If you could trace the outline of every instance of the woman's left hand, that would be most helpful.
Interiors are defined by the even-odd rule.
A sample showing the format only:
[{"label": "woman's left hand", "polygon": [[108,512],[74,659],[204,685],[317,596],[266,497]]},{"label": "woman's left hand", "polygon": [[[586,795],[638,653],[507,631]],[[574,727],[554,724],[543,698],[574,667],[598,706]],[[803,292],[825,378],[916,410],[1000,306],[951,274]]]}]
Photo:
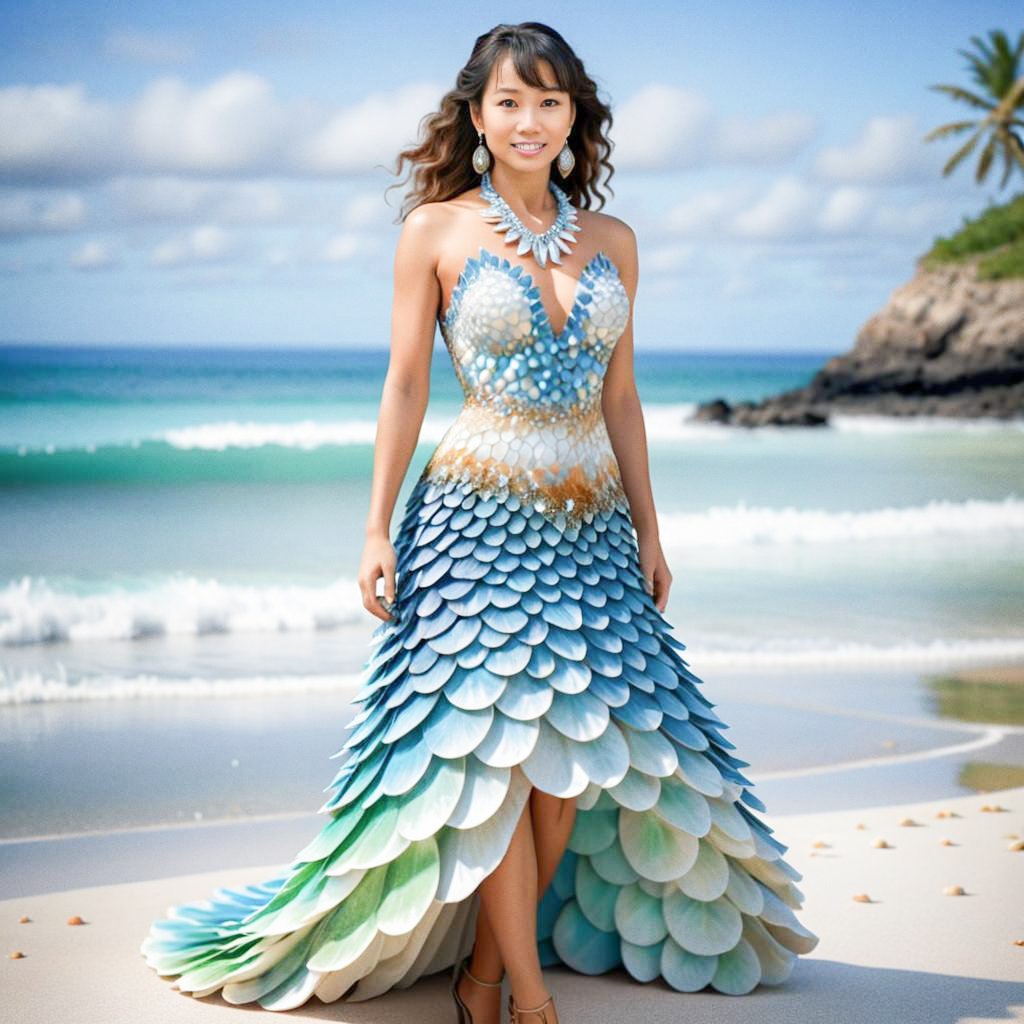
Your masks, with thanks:
[{"label": "woman's left hand", "polygon": [[652,538],[642,538],[638,540],[639,560],[648,593],[651,595],[658,610],[663,613],[667,605],[668,596],[673,578],[661,548],[660,541],[656,536]]}]

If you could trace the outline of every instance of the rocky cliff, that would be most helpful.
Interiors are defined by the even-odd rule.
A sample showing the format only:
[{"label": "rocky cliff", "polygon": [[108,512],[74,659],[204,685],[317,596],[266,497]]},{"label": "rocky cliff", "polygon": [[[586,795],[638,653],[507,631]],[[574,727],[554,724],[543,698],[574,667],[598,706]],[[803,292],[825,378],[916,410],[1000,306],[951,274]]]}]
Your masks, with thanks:
[{"label": "rocky cliff", "polygon": [[922,261],[913,280],[894,291],[885,307],[862,326],[851,351],[828,360],[807,386],[772,396],[757,403],[743,402],[731,406],[722,398],[700,405],[693,418],[753,426],[765,424],[812,425],[826,423],[829,412],[1010,418],[1024,416],[1024,277],[978,280],[977,257],[927,270]]}]

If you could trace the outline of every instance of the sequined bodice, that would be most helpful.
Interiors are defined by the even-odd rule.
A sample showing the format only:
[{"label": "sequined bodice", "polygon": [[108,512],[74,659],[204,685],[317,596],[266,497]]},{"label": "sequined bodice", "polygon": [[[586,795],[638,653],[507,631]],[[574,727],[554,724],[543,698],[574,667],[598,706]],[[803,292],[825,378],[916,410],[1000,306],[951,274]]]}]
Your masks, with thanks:
[{"label": "sequined bodice", "polygon": [[439,480],[456,476],[485,490],[509,490],[559,524],[579,524],[599,508],[625,503],[618,468],[601,411],[603,377],[615,346],[629,321],[629,298],[614,263],[600,251],[585,266],[576,286],[573,304],[563,330],[555,332],[536,287],[525,267],[481,249],[479,258],[468,258],[440,322],[442,334],[464,393],[465,404],[429,461],[426,472]]}]

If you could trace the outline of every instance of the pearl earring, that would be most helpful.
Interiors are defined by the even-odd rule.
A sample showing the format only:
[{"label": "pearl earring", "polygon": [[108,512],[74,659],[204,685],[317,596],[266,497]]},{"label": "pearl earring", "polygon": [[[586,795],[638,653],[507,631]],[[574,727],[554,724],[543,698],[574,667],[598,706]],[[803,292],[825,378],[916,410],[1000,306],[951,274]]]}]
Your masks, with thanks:
[{"label": "pearl earring", "polygon": [[473,153],[472,160],[472,164],[474,169],[478,174],[482,174],[487,171],[490,165],[490,155],[489,151],[483,142],[483,133],[478,130],[478,145]]}]

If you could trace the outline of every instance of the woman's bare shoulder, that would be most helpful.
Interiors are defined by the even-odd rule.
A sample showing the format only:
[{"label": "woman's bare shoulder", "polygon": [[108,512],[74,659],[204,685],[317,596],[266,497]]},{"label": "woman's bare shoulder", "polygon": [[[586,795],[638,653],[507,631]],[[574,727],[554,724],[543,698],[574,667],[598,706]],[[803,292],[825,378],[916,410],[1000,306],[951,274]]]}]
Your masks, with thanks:
[{"label": "woman's bare shoulder", "polygon": [[637,250],[635,233],[627,223],[618,217],[596,211],[580,209],[578,213],[578,220],[584,233],[596,241],[596,248],[604,250],[615,263],[620,266],[636,265],[637,257]]},{"label": "woman's bare shoulder", "polygon": [[476,190],[471,189],[448,199],[421,203],[410,211],[404,219],[402,230],[403,238],[412,237],[417,245],[426,247],[436,255],[440,253],[442,243],[470,211],[480,206],[472,201]]}]

